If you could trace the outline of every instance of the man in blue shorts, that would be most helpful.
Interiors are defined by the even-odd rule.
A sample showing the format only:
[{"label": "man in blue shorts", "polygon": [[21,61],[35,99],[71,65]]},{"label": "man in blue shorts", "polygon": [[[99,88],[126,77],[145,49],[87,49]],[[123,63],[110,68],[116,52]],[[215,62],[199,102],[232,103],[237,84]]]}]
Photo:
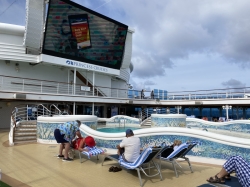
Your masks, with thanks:
[{"label": "man in blue shorts", "polygon": [[[70,149],[71,141],[76,137],[74,136],[78,136],[78,138],[80,138],[82,137],[79,129],[81,122],[77,120],[72,122],[67,122],[63,124],[58,125],[54,132],[55,140],[56,138],[57,143],[60,143],[59,153],[58,158],[63,158],[63,161],[71,161],[74,159],[69,158],[68,154]],[[65,148],[64,155],[62,154],[63,150]]]}]

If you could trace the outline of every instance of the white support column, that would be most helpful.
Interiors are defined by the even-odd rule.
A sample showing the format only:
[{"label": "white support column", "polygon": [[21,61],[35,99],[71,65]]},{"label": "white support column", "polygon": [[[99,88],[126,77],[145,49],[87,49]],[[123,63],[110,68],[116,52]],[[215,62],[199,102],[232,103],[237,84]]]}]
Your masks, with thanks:
[{"label": "white support column", "polygon": [[75,101],[73,104],[73,115],[75,115]]},{"label": "white support column", "polygon": [[76,83],[76,68],[74,68],[74,84],[73,85],[74,91],[73,92],[75,96]]},{"label": "white support column", "polygon": [[28,121],[28,104],[26,107],[26,121]]},{"label": "white support column", "polygon": [[69,90],[70,78],[70,70],[68,68],[68,93],[69,95]]},{"label": "white support column", "polygon": [[228,110],[228,106],[226,109],[226,115],[227,121],[229,119]]},{"label": "white support column", "polygon": [[86,86],[88,86],[88,69],[86,72]]},{"label": "white support column", "polygon": [[92,103],[92,115],[94,115],[94,103]]},{"label": "white support column", "polygon": [[[94,97],[95,87],[95,72],[93,70],[93,95]],[[94,115],[94,103],[92,103],[92,115]]]},{"label": "white support column", "polygon": [[95,72],[93,70],[93,95],[94,97],[95,85]]}]

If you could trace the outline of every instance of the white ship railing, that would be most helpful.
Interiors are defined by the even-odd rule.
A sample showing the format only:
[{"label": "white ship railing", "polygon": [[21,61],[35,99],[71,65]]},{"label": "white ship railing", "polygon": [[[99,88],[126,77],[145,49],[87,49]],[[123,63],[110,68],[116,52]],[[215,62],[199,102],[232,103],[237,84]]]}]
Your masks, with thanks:
[{"label": "white ship railing", "polygon": [[[66,95],[89,96],[107,97],[120,98],[128,98],[131,100],[142,99],[165,100],[208,100],[225,99],[246,98],[250,98],[250,87],[221,89],[205,90],[190,91],[176,92],[158,93],[154,93],[154,98],[151,98],[150,95],[151,91],[144,91],[145,98],[141,98],[141,91],[139,90],[124,89],[105,87],[96,86],[88,87],[88,89],[82,89],[87,87],[83,84],[77,84],[62,82],[33,79],[17,77],[7,76],[0,75],[0,91],[31,93],[38,93],[55,94]],[[102,92],[98,91],[102,89]]]}]

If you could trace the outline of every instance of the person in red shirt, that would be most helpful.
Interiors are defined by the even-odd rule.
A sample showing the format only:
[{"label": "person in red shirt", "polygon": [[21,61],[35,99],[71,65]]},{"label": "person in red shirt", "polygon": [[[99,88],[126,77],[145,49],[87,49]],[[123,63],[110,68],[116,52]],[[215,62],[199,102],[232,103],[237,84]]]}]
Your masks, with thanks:
[{"label": "person in red shirt", "polygon": [[73,141],[72,145],[73,143],[73,148],[79,150],[81,152],[87,149],[84,148],[88,147],[92,148],[93,147],[96,145],[94,138],[90,136],[86,136],[88,137],[82,138],[84,137],[78,138],[74,141]]}]

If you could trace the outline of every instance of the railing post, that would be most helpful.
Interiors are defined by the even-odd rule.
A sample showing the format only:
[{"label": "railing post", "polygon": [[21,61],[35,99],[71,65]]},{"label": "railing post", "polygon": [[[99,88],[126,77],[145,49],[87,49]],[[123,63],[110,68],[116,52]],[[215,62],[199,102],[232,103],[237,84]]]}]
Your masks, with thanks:
[{"label": "railing post", "polygon": [[119,92],[117,88],[117,97],[117,99],[119,94],[118,93]]},{"label": "railing post", "polygon": [[2,88],[3,90],[3,76],[1,76],[1,83],[2,87],[1,85],[0,90]]},{"label": "railing post", "polygon": [[14,114],[15,119],[14,119],[16,122],[16,117],[17,109],[15,106],[15,116]]},{"label": "railing post", "polygon": [[24,78],[23,80],[22,91],[24,91]]},{"label": "railing post", "polygon": [[58,95],[59,86],[59,82],[57,85],[57,93]]},{"label": "railing post", "polygon": [[26,121],[28,121],[28,104],[26,107]]},{"label": "railing post", "polygon": [[42,80],[41,82],[41,94],[42,92]]}]

